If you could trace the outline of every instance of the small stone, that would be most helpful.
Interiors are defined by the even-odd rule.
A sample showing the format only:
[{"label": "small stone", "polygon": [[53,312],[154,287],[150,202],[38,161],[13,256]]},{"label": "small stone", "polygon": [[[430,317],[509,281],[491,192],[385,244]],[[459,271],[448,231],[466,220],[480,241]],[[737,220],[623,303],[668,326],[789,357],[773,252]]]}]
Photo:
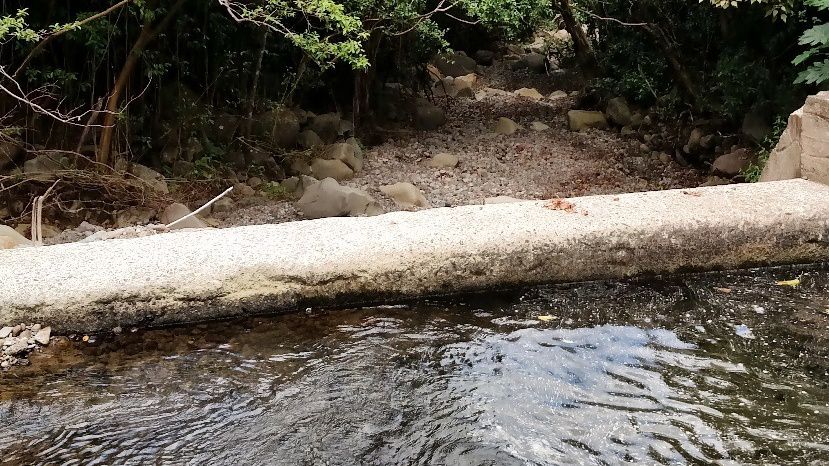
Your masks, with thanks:
[{"label": "small stone", "polygon": [[34,339],[38,344],[43,345],[48,345],[51,335],[51,327],[46,327],[41,329],[35,334]]},{"label": "small stone", "polygon": [[568,97],[569,96],[567,92],[561,90],[557,90],[550,94],[548,97],[549,100],[556,100]]},{"label": "small stone", "polygon": [[528,98],[535,100],[540,100],[544,98],[544,97],[537,89],[533,88],[522,88],[513,92],[516,96]]},{"label": "small stone", "polygon": [[534,131],[545,131],[549,129],[551,127],[542,122],[538,121],[535,121],[530,124],[530,128]]},{"label": "small stone", "polygon": [[112,333],[118,335],[116,334],[121,334],[123,330],[122,327],[118,326],[117,326],[112,329]]},{"label": "small stone", "polygon": [[520,127],[519,125],[509,118],[502,117],[498,119],[498,120],[494,129],[494,133],[505,135],[511,135],[515,133]]},{"label": "small stone", "polygon": [[28,349],[28,343],[24,340],[18,340],[11,345],[5,348],[4,354],[11,356],[17,355],[24,352]]},{"label": "small stone", "polygon": [[42,325],[40,324],[35,324],[31,326],[31,330],[33,333],[37,333],[42,327]]},{"label": "small stone", "polygon": [[15,337],[16,337],[22,332],[25,327],[23,324],[17,324],[12,330],[11,335]]},{"label": "small stone", "polygon": [[18,335],[18,338],[23,340],[27,340],[32,337],[32,332],[29,330],[27,329],[23,331]]},{"label": "small stone", "polygon": [[252,177],[248,179],[246,184],[255,190],[256,189],[263,184],[263,180],[261,178],[257,177]]},{"label": "small stone", "polygon": [[244,183],[238,183],[234,185],[233,193],[237,196],[242,197],[247,197],[254,196],[256,193],[255,189],[249,185]]},{"label": "small stone", "polygon": [[8,368],[10,366],[10,362],[5,360],[0,363],[0,367],[4,368]]},{"label": "small stone", "polygon": [[453,154],[447,153],[439,153],[432,157],[428,162],[428,166],[435,168],[453,168],[457,166],[459,162],[458,156]]},{"label": "small stone", "polygon": [[400,182],[392,185],[380,186],[380,191],[391,199],[400,207],[406,209],[417,207],[430,207],[430,204],[421,191],[417,187],[410,183]]},{"label": "small stone", "polygon": [[0,339],[4,339],[11,335],[13,329],[14,328],[9,326],[5,326],[1,328],[0,329]]}]

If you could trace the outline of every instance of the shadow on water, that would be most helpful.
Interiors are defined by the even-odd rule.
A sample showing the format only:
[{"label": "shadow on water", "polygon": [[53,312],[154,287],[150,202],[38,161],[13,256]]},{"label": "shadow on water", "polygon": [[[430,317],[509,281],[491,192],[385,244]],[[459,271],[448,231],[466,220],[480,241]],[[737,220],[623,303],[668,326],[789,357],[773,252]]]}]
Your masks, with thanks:
[{"label": "shadow on water", "polygon": [[[824,268],[771,270],[643,281],[552,286],[441,301],[254,319],[122,334],[85,343],[64,341],[37,357],[31,367],[6,373],[0,381],[0,461],[12,464],[97,464],[160,462],[204,464],[489,464],[748,463],[825,464],[829,459],[829,273]],[[774,284],[802,273],[802,285],[795,289]]]}]

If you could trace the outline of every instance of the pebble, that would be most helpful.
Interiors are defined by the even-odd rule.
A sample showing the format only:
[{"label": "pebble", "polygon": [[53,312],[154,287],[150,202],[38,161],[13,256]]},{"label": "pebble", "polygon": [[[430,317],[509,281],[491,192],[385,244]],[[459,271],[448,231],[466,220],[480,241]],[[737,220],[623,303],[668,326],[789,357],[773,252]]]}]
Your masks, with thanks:
[{"label": "pebble", "polygon": [[51,327],[46,327],[39,330],[34,336],[34,340],[41,345],[48,345],[51,335]]},{"label": "pebble", "polygon": [[1,328],[0,329],[0,339],[4,339],[12,334],[13,327],[5,326]]}]

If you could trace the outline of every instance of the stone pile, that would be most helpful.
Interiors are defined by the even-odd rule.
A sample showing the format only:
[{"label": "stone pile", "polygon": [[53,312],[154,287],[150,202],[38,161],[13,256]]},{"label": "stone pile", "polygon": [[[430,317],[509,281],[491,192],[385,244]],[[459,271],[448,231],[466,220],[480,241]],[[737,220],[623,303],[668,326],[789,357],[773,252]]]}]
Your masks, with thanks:
[{"label": "stone pile", "polygon": [[0,330],[0,342],[2,346],[0,353],[0,369],[7,370],[11,367],[17,365],[28,365],[29,361],[28,358],[29,354],[49,344],[51,337],[51,327],[44,327],[40,324],[25,324],[21,323],[14,326],[3,326]]}]

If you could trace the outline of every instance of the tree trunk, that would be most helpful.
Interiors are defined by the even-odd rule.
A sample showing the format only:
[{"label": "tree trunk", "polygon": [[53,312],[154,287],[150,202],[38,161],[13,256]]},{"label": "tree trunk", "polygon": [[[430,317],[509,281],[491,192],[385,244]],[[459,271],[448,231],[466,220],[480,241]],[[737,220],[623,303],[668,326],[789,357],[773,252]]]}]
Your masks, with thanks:
[{"label": "tree trunk", "polygon": [[570,33],[573,41],[574,50],[578,64],[586,71],[593,71],[597,66],[596,56],[590,41],[582,25],[573,12],[570,0],[558,0],[557,3],[559,12],[565,25],[565,29]]},{"label": "tree trunk", "polygon": [[258,85],[260,78],[263,62],[264,55],[267,47],[267,43],[269,32],[269,28],[263,28],[260,39],[260,47],[257,58],[256,64],[252,78],[252,83],[250,93],[247,100],[246,109],[246,118],[244,132],[246,137],[250,137],[252,133],[253,123],[253,115],[255,107],[256,99],[258,92]]},{"label": "tree trunk", "polygon": [[685,65],[679,53],[673,43],[664,31],[658,25],[648,24],[644,27],[651,35],[662,51],[671,68],[676,83],[686,96],[691,99],[693,106],[698,109],[701,105],[701,98],[691,73]]},{"label": "tree trunk", "polygon": [[366,49],[366,53],[369,63],[368,67],[364,70],[355,70],[354,84],[355,83],[352,105],[352,122],[355,132],[357,131],[360,126],[364,115],[370,114],[371,110],[371,88],[374,82],[376,75],[376,57],[383,35],[381,29],[377,29],[371,32]]},{"label": "tree trunk", "polygon": [[154,27],[152,23],[147,23],[143,26],[140,34],[133,46],[116,80],[112,90],[107,100],[106,110],[101,139],[101,144],[96,161],[102,164],[109,164],[120,101],[126,87],[139,62],[141,55],[146,48],[157,36],[160,32],[166,28],[184,4],[185,0],[177,0],[158,25]]}]

